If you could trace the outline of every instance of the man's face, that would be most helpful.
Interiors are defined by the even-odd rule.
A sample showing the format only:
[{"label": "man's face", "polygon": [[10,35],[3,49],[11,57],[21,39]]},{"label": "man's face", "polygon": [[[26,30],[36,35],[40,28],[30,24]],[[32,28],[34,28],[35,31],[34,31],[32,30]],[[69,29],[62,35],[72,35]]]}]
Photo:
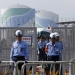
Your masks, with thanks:
[{"label": "man's face", "polygon": [[40,41],[43,41],[45,39],[41,38],[40,37]]},{"label": "man's face", "polygon": [[58,40],[60,39],[58,35],[56,38],[56,41],[60,41]]},{"label": "man's face", "polygon": [[21,41],[22,37],[23,36],[16,36],[16,40],[19,41]]},{"label": "man's face", "polygon": [[51,38],[51,42],[54,43],[55,43],[56,39],[55,38]]}]

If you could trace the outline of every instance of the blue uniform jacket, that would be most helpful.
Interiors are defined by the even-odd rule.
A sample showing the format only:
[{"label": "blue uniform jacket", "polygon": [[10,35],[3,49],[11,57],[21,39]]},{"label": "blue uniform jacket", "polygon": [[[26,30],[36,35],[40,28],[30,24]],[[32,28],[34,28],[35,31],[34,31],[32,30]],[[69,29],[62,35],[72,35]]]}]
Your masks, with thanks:
[{"label": "blue uniform jacket", "polygon": [[57,41],[59,42],[55,42],[58,43],[60,46],[60,55],[62,53],[63,49],[63,45],[61,41]]},{"label": "blue uniform jacket", "polygon": [[17,41],[13,42],[11,50],[10,59],[11,61],[13,57],[14,56],[25,56],[25,58],[27,61],[29,57],[29,53],[28,46],[25,41],[21,40],[20,42]]},{"label": "blue uniform jacket", "polygon": [[48,50],[47,55],[50,56],[55,56],[60,55],[60,47],[59,43],[54,43],[56,44],[52,45],[52,42],[48,42],[50,43],[47,43],[48,47]]},{"label": "blue uniform jacket", "polygon": [[45,48],[46,42],[44,41],[41,42],[40,40],[37,45],[37,50],[44,48]]}]

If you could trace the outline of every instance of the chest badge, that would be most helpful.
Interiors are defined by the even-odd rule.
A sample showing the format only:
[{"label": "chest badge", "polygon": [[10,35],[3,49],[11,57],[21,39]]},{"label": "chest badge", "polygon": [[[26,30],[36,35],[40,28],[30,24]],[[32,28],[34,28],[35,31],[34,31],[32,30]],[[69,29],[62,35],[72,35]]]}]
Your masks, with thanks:
[{"label": "chest badge", "polygon": [[24,48],[21,48],[22,53],[24,50]]}]

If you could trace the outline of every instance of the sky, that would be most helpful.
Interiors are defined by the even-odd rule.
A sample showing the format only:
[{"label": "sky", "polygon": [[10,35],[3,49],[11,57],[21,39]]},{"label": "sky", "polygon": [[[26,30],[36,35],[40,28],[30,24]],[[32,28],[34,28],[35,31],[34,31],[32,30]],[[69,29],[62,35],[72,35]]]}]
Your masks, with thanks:
[{"label": "sky", "polygon": [[0,9],[7,7],[11,5],[19,3],[20,4],[26,5],[32,8],[35,8],[37,10],[45,10],[53,12],[57,14],[59,14],[59,18],[61,19],[64,18],[66,20],[70,19],[70,20],[74,19],[73,20],[75,19],[75,0],[0,0]]}]

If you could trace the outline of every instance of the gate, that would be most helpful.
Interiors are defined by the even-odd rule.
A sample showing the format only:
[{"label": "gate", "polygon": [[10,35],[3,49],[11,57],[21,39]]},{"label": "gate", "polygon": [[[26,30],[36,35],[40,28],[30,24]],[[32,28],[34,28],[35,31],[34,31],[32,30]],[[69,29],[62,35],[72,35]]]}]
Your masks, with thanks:
[{"label": "gate", "polygon": [[36,46],[37,42],[37,38],[35,37],[37,37],[36,33],[37,35],[37,31],[36,27],[0,27],[0,61],[9,61],[10,57],[10,53],[13,40],[14,42],[15,40],[15,31],[17,30],[21,30],[23,32],[23,36],[31,36],[32,38],[31,45],[27,46],[29,47],[29,60],[33,61],[32,60],[34,61],[35,60],[36,62],[37,58],[36,60],[37,54],[37,44]]},{"label": "gate", "polygon": [[62,42],[64,46],[64,49],[62,53],[62,60],[67,61],[72,59],[75,58],[75,27],[52,27],[51,30],[51,32],[58,32],[60,35],[60,39]]}]

